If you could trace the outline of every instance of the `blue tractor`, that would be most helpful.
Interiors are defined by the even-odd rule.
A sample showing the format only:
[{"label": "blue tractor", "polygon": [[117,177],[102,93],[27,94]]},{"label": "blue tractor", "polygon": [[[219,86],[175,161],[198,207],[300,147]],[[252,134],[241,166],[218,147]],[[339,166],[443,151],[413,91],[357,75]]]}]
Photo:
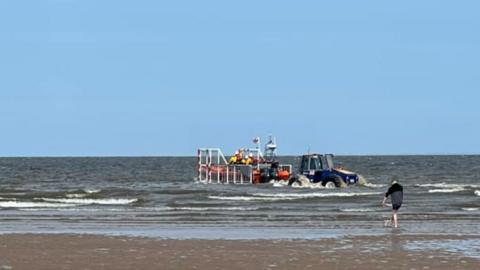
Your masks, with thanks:
[{"label": "blue tractor", "polygon": [[356,184],[364,180],[362,177],[355,173],[341,168],[336,168],[334,165],[334,158],[333,154],[308,154],[302,156],[300,165],[298,175],[291,180],[290,184],[296,181],[299,181],[299,178],[307,178],[310,183],[320,183],[327,188],[344,187],[351,184]]}]

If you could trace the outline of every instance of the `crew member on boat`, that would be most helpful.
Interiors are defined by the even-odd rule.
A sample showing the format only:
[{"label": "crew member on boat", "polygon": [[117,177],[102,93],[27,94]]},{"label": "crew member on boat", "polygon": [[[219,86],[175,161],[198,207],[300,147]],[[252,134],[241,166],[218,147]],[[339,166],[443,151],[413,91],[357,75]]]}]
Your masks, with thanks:
[{"label": "crew member on boat", "polygon": [[233,154],[229,160],[229,164],[235,164],[239,161],[238,160],[239,151],[237,151],[239,150],[235,151],[234,156]]},{"label": "crew member on boat", "polygon": [[254,164],[255,160],[253,154],[251,153],[249,153],[248,157],[245,162],[245,165],[250,165]]}]

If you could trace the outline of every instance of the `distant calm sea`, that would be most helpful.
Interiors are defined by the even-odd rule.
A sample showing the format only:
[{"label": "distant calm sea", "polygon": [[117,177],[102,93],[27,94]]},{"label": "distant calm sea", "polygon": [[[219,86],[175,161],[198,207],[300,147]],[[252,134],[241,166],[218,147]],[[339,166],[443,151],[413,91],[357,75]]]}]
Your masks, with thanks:
[{"label": "distant calm sea", "polygon": [[[390,209],[379,207],[390,176],[397,175],[405,188],[405,203],[400,212],[400,233],[429,234],[480,234],[480,156],[337,156],[337,163],[362,175],[370,182],[370,186],[329,190],[318,188],[296,188],[280,185],[223,185],[203,184],[195,181],[196,158],[188,157],[78,158],[0,158],[0,233],[91,233],[178,238],[226,238],[230,239],[291,238],[309,239],[348,234],[381,234],[390,233],[392,229],[383,227],[383,220],[389,216]],[[298,157],[283,157],[283,161],[299,165]]]}]

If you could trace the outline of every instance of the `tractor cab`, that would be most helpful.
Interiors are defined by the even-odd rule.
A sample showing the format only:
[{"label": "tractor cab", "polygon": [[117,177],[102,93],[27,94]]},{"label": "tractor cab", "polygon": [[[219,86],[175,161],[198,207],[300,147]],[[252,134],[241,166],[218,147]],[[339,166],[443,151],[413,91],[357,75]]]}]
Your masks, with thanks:
[{"label": "tractor cab", "polygon": [[319,154],[308,154],[302,156],[300,167],[300,174],[307,177],[312,183],[322,183],[322,185],[329,187],[339,187],[344,186],[349,184],[353,184],[357,183],[359,178],[357,174],[349,171],[342,168],[336,168],[334,164],[334,158],[333,154],[327,154],[323,155]]},{"label": "tractor cab", "polygon": [[308,154],[310,155],[306,155],[302,156],[302,159],[300,167],[302,174],[308,173],[312,171],[324,170],[328,170],[333,169],[334,165],[333,164],[333,155],[331,154],[324,155],[314,154]]}]

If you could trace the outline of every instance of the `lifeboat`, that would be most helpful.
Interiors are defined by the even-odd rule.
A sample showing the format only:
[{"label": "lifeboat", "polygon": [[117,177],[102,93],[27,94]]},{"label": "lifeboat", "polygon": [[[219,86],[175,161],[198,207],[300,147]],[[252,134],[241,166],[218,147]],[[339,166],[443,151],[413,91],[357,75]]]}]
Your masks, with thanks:
[{"label": "lifeboat", "polygon": [[277,176],[279,181],[280,180],[289,180],[290,176],[290,172],[289,172],[286,170],[279,170]]}]

